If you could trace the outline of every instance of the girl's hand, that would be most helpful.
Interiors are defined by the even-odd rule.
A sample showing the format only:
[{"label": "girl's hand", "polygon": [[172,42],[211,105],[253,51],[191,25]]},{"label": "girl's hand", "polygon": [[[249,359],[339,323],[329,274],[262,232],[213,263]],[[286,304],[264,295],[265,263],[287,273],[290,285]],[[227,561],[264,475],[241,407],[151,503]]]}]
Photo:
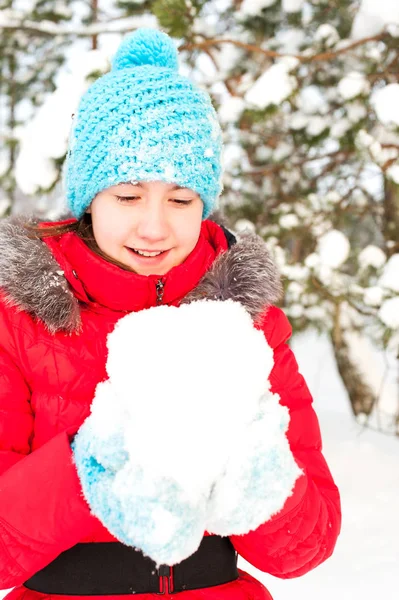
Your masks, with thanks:
[{"label": "girl's hand", "polygon": [[245,429],[237,441],[224,471],[212,489],[212,493],[207,505],[207,531],[223,536],[245,534],[267,521],[282,508],[286,500],[291,494],[296,480],[301,473],[290,450],[286,433],[289,421],[288,410],[279,404],[278,396],[267,391],[261,399],[257,416]]}]

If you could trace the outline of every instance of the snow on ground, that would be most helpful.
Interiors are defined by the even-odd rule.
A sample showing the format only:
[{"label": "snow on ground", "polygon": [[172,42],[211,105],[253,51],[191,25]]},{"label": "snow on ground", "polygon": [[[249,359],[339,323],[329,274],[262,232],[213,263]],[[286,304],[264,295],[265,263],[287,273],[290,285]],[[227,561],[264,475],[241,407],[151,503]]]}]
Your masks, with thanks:
[{"label": "snow on ground", "polygon": [[342,531],[333,556],[325,563],[305,576],[292,580],[279,580],[256,570],[243,560],[239,561],[239,566],[262,580],[271,592],[275,600],[338,600],[371,600],[380,597],[384,600],[397,600],[399,580],[399,512],[397,506],[399,495],[399,440],[363,428],[355,423],[350,414],[347,396],[336,370],[331,348],[325,339],[308,332],[297,337],[292,345],[302,372],[315,398],[314,405],[319,417],[324,443],[324,452],[341,492],[343,508],[343,522]]},{"label": "snow on ground", "polygon": [[[361,427],[351,417],[346,393],[338,376],[331,349],[326,340],[310,333],[296,337],[292,345],[302,372],[315,398],[314,406],[319,416],[324,444],[324,452],[342,495],[343,511],[343,527],[335,552],[328,561],[307,575],[293,580],[280,580],[259,572],[243,560],[239,559],[239,566],[262,580],[266,585],[276,600],[373,600],[397,600],[399,583],[399,512],[398,508],[399,488],[399,440]],[[0,591],[0,598],[7,593]]]}]

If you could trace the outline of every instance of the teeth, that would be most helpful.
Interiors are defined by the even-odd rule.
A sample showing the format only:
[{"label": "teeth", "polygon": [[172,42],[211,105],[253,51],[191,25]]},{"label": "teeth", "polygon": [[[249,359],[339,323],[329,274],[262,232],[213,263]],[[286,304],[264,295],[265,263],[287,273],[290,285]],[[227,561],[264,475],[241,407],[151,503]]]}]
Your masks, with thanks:
[{"label": "teeth", "polygon": [[148,252],[136,250],[133,250],[140,255],[147,257],[155,257],[161,254],[163,252]]}]

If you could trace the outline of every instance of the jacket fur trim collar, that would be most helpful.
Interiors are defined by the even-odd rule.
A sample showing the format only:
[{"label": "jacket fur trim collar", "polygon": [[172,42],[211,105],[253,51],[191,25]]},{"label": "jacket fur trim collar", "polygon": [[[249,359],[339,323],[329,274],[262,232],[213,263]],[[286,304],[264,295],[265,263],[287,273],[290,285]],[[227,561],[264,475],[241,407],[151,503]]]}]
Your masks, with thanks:
[{"label": "jacket fur trim collar", "polygon": [[[47,244],[37,238],[32,238],[21,219],[11,218],[0,221],[0,286],[7,302],[28,313],[33,317],[42,321],[50,332],[66,331],[71,333],[80,331],[80,306],[72,288]],[[267,307],[273,304],[280,298],[282,290],[280,276],[263,240],[254,234],[245,234],[228,250],[219,255],[194,289],[187,294],[182,302],[190,302],[201,299],[234,300],[243,304],[255,322],[259,319]]]}]

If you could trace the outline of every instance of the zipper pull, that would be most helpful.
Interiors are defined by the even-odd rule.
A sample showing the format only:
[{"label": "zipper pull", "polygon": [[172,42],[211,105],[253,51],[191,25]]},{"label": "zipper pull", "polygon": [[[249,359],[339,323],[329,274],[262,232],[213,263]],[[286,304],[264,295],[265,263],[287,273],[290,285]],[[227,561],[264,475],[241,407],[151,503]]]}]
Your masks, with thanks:
[{"label": "zipper pull", "polygon": [[156,283],[156,304],[158,305],[162,304],[164,292],[164,281],[161,279],[159,279]]}]

